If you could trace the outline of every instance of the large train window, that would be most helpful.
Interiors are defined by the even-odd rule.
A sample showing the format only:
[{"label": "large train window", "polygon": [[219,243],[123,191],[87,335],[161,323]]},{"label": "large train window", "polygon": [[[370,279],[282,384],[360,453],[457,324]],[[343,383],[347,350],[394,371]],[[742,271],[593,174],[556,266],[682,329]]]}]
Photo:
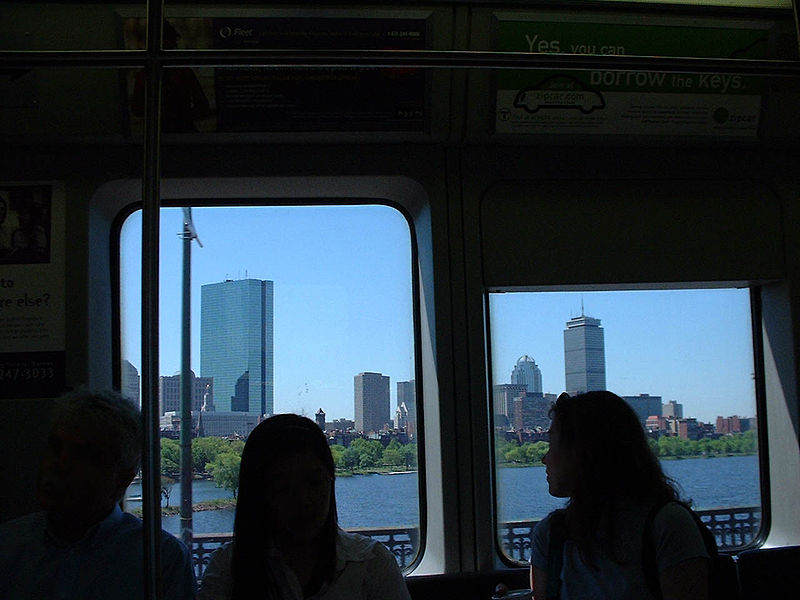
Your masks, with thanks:
[{"label": "large train window", "polygon": [[[735,551],[753,542],[758,535],[762,503],[759,470],[756,404],[756,370],[754,358],[749,289],[718,288],[714,289],[653,289],[649,290],[498,292],[489,294],[491,346],[491,367],[498,538],[503,552],[513,560],[528,560],[532,527],[549,512],[566,504],[564,499],[550,497],[541,460],[548,447],[549,409],[558,394],[607,389],[618,394],[634,409],[666,474],[676,482],[683,498],[689,500],[715,534],[721,548]],[[615,423],[598,423],[612,437]]]},{"label": "large train window", "polygon": [[[326,431],[337,468],[336,488],[339,524],[387,543],[402,567],[409,567],[418,551],[420,512],[418,485],[414,312],[411,230],[404,213],[385,205],[206,206],[161,208],[159,395],[163,528],[192,543],[200,560],[232,534],[241,450],[250,431],[267,415],[291,412],[312,418]],[[121,229],[120,248],[122,388],[130,395],[139,396],[138,374],[140,351],[141,211],[130,214]],[[182,379],[189,381],[191,408],[191,488],[181,485],[187,475],[181,466]],[[126,497],[129,511],[141,510],[141,485],[134,482]],[[189,285],[191,306],[187,323],[182,306],[184,285]],[[182,359],[182,331],[190,334],[190,358]],[[192,514],[178,514],[190,488]]]}]

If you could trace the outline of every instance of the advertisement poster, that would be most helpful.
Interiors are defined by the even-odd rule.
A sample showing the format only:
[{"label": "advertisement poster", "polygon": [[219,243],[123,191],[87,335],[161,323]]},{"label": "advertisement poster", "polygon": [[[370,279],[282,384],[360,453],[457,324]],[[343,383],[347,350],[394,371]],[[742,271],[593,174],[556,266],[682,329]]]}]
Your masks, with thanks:
[{"label": "advertisement poster", "polygon": [[[424,70],[411,68],[298,68],[227,67],[223,68],[179,68],[166,70],[163,83],[162,128],[164,133],[214,132],[425,131],[429,129],[426,105],[426,76]],[[428,42],[427,19],[334,17],[188,17],[170,19],[165,27],[164,45],[171,48],[256,49],[334,49],[345,50],[395,49],[402,50],[425,49]],[[143,73],[128,74],[127,91],[129,102],[128,117],[132,134],[140,133],[143,127],[145,83]],[[144,20],[129,17],[122,22],[126,48],[144,48]]]},{"label": "advertisement poster", "polygon": [[0,183],[0,398],[16,399],[53,396],[63,392],[65,378],[64,369],[65,270],[64,255],[64,202],[62,186],[50,183]]},{"label": "advertisement poster", "polygon": [[[511,70],[496,74],[494,133],[543,133],[710,136],[757,137],[763,89],[762,78],[728,74],[671,73],[647,71],[529,71]],[[683,24],[673,26],[617,23],[524,21],[511,19],[497,19],[496,46],[501,51],[542,53],[759,59],[768,56],[769,30],[745,25],[735,29]]]}]

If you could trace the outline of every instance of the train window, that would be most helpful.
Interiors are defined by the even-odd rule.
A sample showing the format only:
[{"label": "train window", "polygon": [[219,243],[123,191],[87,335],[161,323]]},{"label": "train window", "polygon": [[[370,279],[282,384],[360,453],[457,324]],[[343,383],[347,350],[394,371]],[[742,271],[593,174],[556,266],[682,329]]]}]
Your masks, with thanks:
[{"label": "train window", "polygon": [[[565,502],[549,495],[541,460],[548,447],[549,409],[558,393],[608,389],[623,397],[636,412],[665,471],[679,486],[682,497],[689,500],[715,533],[721,549],[738,550],[754,541],[758,534],[762,504],[758,455],[755,374],[749,289],[693,289],[491,293],[489,297],[491,340],[491,366],[498,538],[502,552],[512,560],[529,560],[530,536],[534,523]],[[614,436],[614,423],[597,423]]]},{"label": "train window", "polygon": [[[326,430],[337,467],[337,497],[339,525],[371,536],[389,546],[403,568],[411,565],[418,550],[420,511],[418,484],[415,355],[411,230],[404,214],[388,205],[196,206],[189,211],[177,207],[161,209],[159,414],[161,419],[162,525],[168,531],[187,539],[186,526],[198,560],[231,536],[241,451],[248,434],[265,415],[289,412],[306,415]],[[120,233],[121,337],[122,387],[131,395],[139,394],[141,211],[129,215]],[[191,395],[192,501],[194,509],[191,524],[182,525],[178,507],[182,504],[180,435],[181,421],[183,248],[184,224],[189,213],[200,245],[191,241],[190,380]],[[135,482],[126,496],[129,510],[141,509],[141,486]]]}]

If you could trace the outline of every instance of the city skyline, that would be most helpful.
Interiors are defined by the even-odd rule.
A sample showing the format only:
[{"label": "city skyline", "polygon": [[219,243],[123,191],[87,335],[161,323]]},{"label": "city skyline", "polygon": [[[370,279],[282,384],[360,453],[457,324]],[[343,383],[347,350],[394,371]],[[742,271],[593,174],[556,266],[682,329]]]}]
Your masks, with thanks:
[{"label": "city skyline", "polygon": [[[393,382],[415,380],[410,230],[403,214],[384,206],[312,206],[303,207],[238,207],[193,209],[194,223],[204,248],[194,247],[192,258],[192,369],[200,374],[200,286],[240,276],[275,281],[275,411],[313,415],[321,405],[332,418],[353,418],[353,375],[367,371],[387,373]],[[527,354],[534,358],[543,375],[543,392],[559,393],[564,388],[563,331],[566,320],[579,315],[582,299],[587,313],[601,317],[605,332],[607,388],[621,395],[653,394],[682,403],[686,411],[709,423],[719,415],[755,415],[749,293],[747,289],[689,290],[489,293],[493,383],[507,381],[516,359]],[[172,375],[180,371],[180,307],[182,210],[163,208],[161,221],[159,374]],[[141,212],[134,212],[124,224],[121,236],[122,357],[141,369]],[[391,386],[392,402],[396,399],[395,385]]]},{"label": "city skyline", "polygon": [[[509,369],[519,356],[529,354],[541,369],[544,393],[561,393],[565,380],[563,344],[564,323],[586,312],[602,319],[605,340],[607,389],[621,396],[653,395],[662,397],[664,404],[674,400],[684,406],[684,414],[712,424],[718,416],[755,416],[755,398],[749,292],[745,289],[684,289],[664,290],[494,293],[489,296],[493,384],[510,382]],[[530,327],[520,328],[520,322],[530,323]]]},{"label": "city skyline", "polygon": [[[342,206],[194,207],[192,217],[203,247],[194,246],[192,253],[191,368],[200,374],[200,286],[245,278],[274,281],[274,411],[313,415],[322,406],[332,419],[353,417],[353,375],[369,370],[389,374],[393,382],[415,379],[412,284],[411,239],[406,216],[392,207],[377,205]],[[159,375],[173,375],[180,371],[181,310],[181,238],[183,213],[180,208],[163,208],[161,216]],[[120,244],[121,279],[122,357],[141,370],[141,212],[135,211],[122,226]]]}]

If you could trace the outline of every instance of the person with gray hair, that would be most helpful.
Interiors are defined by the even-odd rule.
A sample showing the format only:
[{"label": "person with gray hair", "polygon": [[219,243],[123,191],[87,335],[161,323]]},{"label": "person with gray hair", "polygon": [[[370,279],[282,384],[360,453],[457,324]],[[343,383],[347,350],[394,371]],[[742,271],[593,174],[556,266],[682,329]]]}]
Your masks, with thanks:
[{"label": "person with gray hair", "polygon": [[[42,510],[0,525],[0,598],[29,599],[49,598],[102,599],[109,598],[139,600],[143,597],[143,528],[140,519],[121,510],[119,502],[138,471],[141,453],[142,427],[140,412],[129,400],[114,392],[81,390],[66,395],[56,401],[38,482],[37,495]],[[163,597],[168,600],[188,600],[194,597],[195,585],[190,553],[182,543],[162,530],[160,544]]]}]

